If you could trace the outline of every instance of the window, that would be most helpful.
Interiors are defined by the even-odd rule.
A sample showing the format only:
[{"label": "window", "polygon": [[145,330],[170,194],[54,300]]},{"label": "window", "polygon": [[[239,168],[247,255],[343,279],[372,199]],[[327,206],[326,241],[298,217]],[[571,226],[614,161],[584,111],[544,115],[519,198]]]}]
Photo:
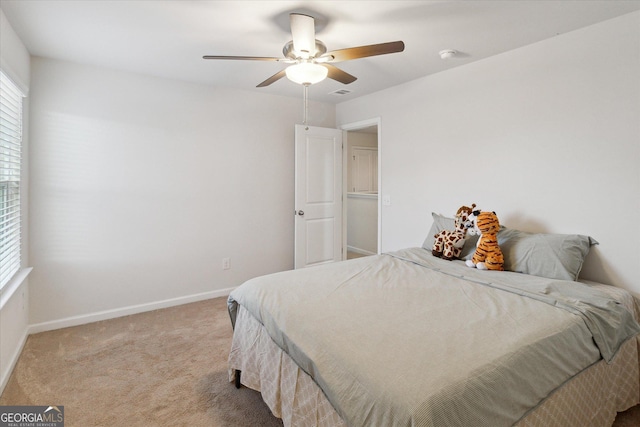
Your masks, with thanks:
[{"label": "window", "polygon": [[21,264],[21,227],[20,194],[21,154],[22,136],[22,103],[23,95],[19,88],[0,70],[0,289],[5,286],[20,268]]}]

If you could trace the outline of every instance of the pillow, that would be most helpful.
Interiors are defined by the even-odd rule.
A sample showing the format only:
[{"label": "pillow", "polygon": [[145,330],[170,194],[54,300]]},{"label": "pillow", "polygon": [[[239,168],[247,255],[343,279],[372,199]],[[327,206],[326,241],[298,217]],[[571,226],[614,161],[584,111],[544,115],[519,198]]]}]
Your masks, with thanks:
[{"label": "pillow", "polygon": [[504,266],[505,270],[513,271],[543,277],[562,280],[577,280],[585,258],[589,252],[591,246],[599,243],[594,239],[588,236],[579,235],[549,234],[531,233],[503,227],[498,234],[498,243],[504,255]]},{"label": "pillow", "polygon": [[[445,217],[432,212],[433,222],[429,232],[424,241],[422,247],[431,253],[435,240],[434,236],[443,230],[455,230],[455,222],[454,218]],[[460,258],[463,259],[468,259],[473,256],[479,236],[471,236],[467,235]]]}]

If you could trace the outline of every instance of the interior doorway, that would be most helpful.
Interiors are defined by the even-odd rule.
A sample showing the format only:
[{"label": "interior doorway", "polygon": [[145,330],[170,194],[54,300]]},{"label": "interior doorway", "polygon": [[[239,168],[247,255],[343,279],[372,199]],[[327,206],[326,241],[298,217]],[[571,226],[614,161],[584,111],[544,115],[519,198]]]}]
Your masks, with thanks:
[{"label": "interior doorway", "polygon": [[344,153],[344,225],[344,247],[343,251],[346,259],[372,255],[379,253],[380,243],[380,207],[379,198],[380,178],[379,170],[380,158],[380,151],[379,120],[375,119],[343,126],[342,129],[346,131]]}]

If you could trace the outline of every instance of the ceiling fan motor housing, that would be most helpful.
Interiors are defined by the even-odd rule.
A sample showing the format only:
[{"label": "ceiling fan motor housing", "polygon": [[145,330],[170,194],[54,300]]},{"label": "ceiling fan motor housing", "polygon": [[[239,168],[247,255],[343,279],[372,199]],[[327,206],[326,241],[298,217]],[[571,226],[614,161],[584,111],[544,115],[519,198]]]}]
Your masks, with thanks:
[{"label": "ceiling fan motor housing", "polygon": [[[292,60],[296,60],[304,57],[294,50],[293,39],[292,41],[287,42],[283,48],[283,53],[284,57]],[[310,52],[307,58],[316,58],[326,53],[327,49],[326,45],[322,41],[315,39],[315,52]]]}]

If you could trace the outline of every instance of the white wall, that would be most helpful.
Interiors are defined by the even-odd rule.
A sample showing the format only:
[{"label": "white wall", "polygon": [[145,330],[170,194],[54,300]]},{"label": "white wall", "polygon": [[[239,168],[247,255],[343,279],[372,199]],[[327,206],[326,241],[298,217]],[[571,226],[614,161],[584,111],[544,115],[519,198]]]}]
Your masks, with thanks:
[{"label": "white wall", "polygon": [[[31,259],[34,269],[31,278],[31,320],[34,330],[43,330],[223,294],[252,276],[293,268],[294,123],[302,121],[302,99],[256,94],[120,72],[35,57],[32,61],[31,156]],[[335,126],[335,106],[310,103],[310,125]],[[231,270],[222,270],[222,258],[231,258]]]},{"label": "white wall", "polygon": [[347,196],[347,222],[348,226],[347,237],[347,242],[348,250],[364,254],[376,254],[378,250],[377,245],[378,241],[377,237],[378,217],[378,199],[377,195],[371,195],[355,194],[349,193]]},{"label": "white wall", "polygon": [[640,23],[640,11],[624,16],[370,95],[339,104],[337,108],[338,125],[377,117],[381,117],[382,195],[390,195],[392,204],[382,208],[382,251],[421,245],[430,225],[432,211],[453,215],[460,205],[475,202],[483,209],[496,211],[504,225],[529,231],[588,234],[601,242],[592,251],[583,270],[583,277],[617,285],[640,294],[640,229],[635,224],[640,207]]},{"label": "white wall", "polygon": [[[28,330],[29,282],[24,274],[18,274],[0,293],[0,395],[4,388],[23,346],[26,341]],[[27,50],[5,17],[4,12],[0,11],[0,67],[21,89],[24,93],[28,93],[30,81],[30,58]],[[29,152],[28,115],[29,101],[27,97],[24,101],[24,114],[23,119],[25,127],[22,144],[23,154],[21,196],[22,235],[25,240],[22,246],[22,266],[26,268],[29,264],[28,253],[28,238],[29,234],[28,219],[29,208],[28,201],[28,164],[26,160]]]}]

